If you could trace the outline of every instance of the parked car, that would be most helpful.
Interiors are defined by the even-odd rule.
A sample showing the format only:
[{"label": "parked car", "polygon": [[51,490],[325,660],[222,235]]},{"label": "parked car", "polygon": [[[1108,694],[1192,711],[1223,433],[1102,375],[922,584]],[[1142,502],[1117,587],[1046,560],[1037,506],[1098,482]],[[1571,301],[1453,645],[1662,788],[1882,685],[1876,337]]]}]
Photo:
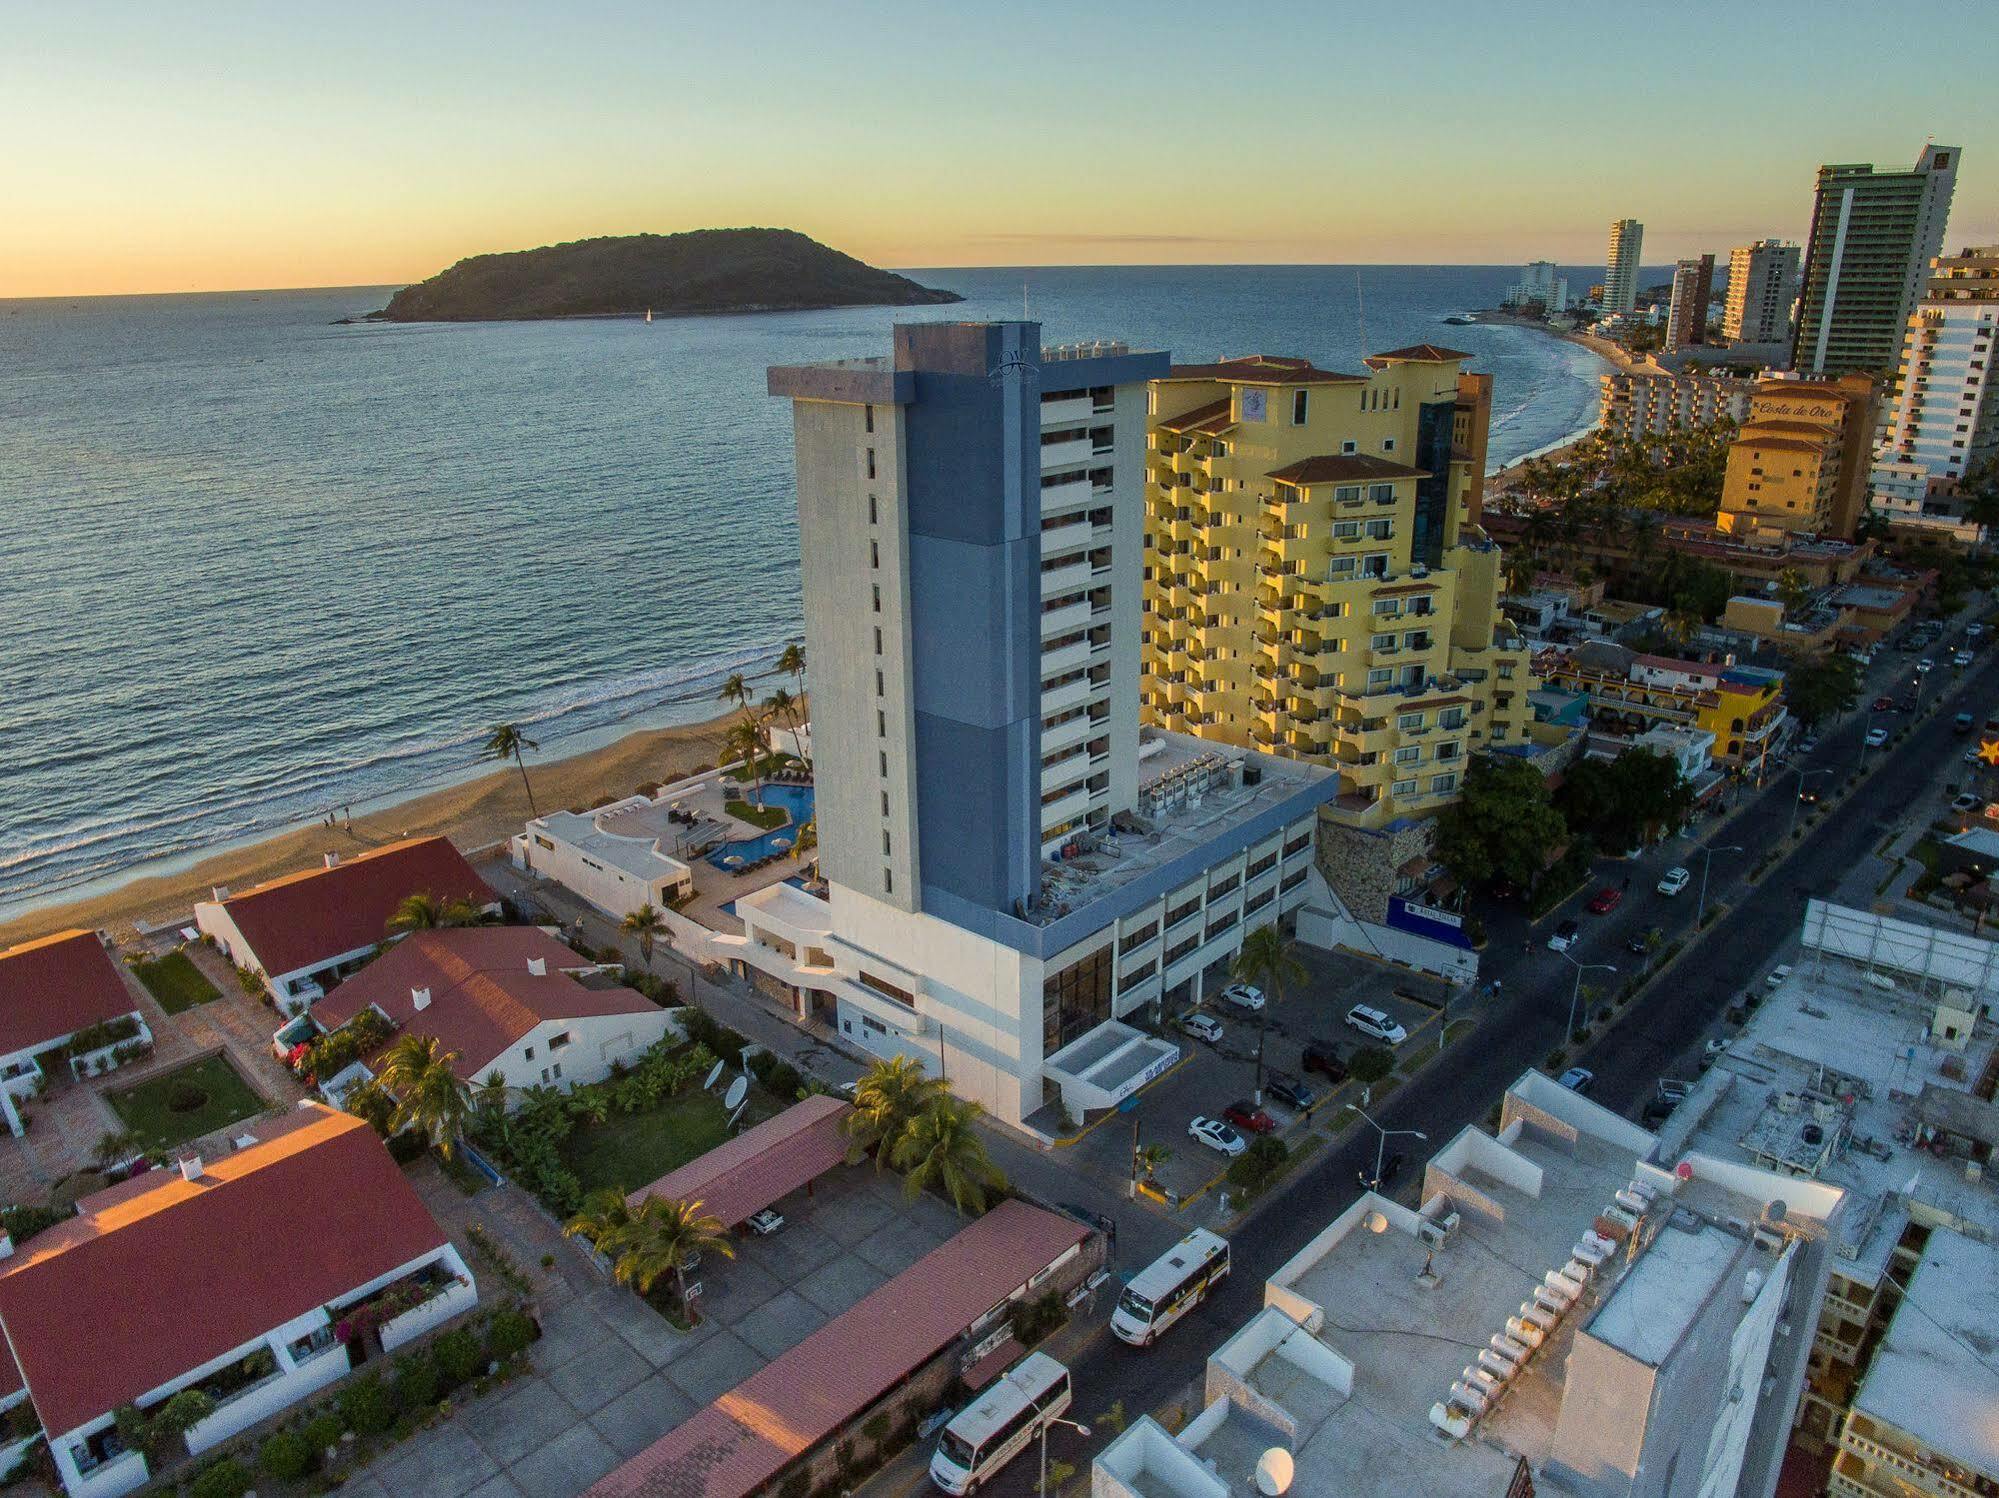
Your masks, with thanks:
[{"label": "parked car", "polygon": [[1226,1156],[1233,1157],[1243,1153],[1248,1146],[1242,1135],[1221,1120],[1198,1115],[1190,1122],[1188,1133],[1194,1140]]},{"label": "parked car", "polygon": [[1914,668],[1918,675],[1927,674],[1934,666],[1934,661],[1926,656],[1917,661]]},{"label": "parked car", "polygon": [[1689,870],[1684,867],[1675,867],[1668,870],[1662,877],[1656,887],[1659,894],[1674,897],[1686,888],[1691,878]]},{"label": "parked car", "polygon": [[1358,1173],[1360,1185],[1366,1190],[1381,1191],[1394,1181],[1400,1173],[1405,1161],[1405,1153],[1398,1150],[1389,1152],[1381,1158],[1379,1175],[1372,1175],[1368,1166],[1363,1165]]},{"label": "parked car", "polygon": [[1562,1073],[1559,1079],[1560,1085],[1582,1095],[1587,1095],[1593,1086],[1594,1076],[1592,1071],[1579,1067],[1571,1067]]},{"label": "parked car", "polygon": [[766,1207],[751,1215],[746,1224],[753,1234],[760,1236],[770,1236],[785,1227],[785,1218],[773,1208]]},{"label": "parked car", "polygon": [[1865,739],[1866,747],[1877,748],[1886,744],[1889,737],[1888,729],[1878,727],[1868,731]]},{"label": "parked car", "polygon": [[1765,979],[1765,987],[1773,991],[1781,986],[1788,978],[1792,970],[1791,964],[1780,964],[1771,970]]},{"label": "parked car", "polygon": [[1691,1091],[1694,1084],[1686,1080],[1669,1078],[1660,1078],[1657,1085],[1658,1096],[1675,1103],[1685,1098]]},{"label": "parked car", "polygon": [[1815,733],[1808,733],[1799,742],[1797,746],[1797,752],[1801,754],[1810,754],[1818,748],[1819,741]]},{"label": "parked car", "polygon": [[1392,1046],[1401,1044],[1407,1037],[1406,1029],[1385,1012],[1371,1006],[1355,1005],[1345,1015],[1346,1024],[1366,1035]]},{"label": "parked car", "polygon": [[1192,1011],[1180,1017],[1177,1023],[1182,1032],[1197,1040],[1219,1045],[1224,1033],[1223,1025],[1211,1016],[1199,1011]]},{"label": "parked car", "polygon": [[1272,1116],[1253,1102],[1247,1099],[1234,1101],[1223,1110],[1223,1119],[1237,1129],[1250,1134],[1264,1134],[1274,1132],[1278,1125]]},{"label": "parked car", "polygon": [[1334,1043],[1320,1041],[1307,1044],[1303,1050],[1301,1064],[1304,1071],[1323,1075],[1329,1084],[1337,1085],[1348,1078],[1348,1069]]},{"label": "parked car", "polygon": [[1264,1010],[1266,1001],[1261,990],[1250,984],[1236,983],[1225,988],[1220,995],[1222,1000],[1243,1011],[1253,1013]]},{"label": "parked car", "polygon": [[1598,914],[1608,914],[1618,906],[1622,898],[1622,890],[1616,886],[1606,886],[1595,894],[1589,901],[1587,907],[1590,912]]},{"label": "parked car", "polygon": [[1961,793],[1954,798],[1950,804],[1950,810],[1957,813],[1970,813],[1980,810],[1983,804],[1981,798],[1971,793]]},{"label": "parked car", "polygon": [[1976,720],[1971,712],[1958,712],[1953,719],[1953,733],[1960,735],[1968,734],[1975,725]]},{"label": "parked car", "polygon": [[1969,666],[1973,660],[1972,651],[1960,649],[1953,653],[1952,664],[1954,668],[1962,669]]},{"label": "parked car", "polygon": [[1889,696],[1880,696],[1875,699],[1872,705],[1872,712],[1888,712],[1896,710],[1896,702]]},{"label": "parked car", "polygon": [[1310,1108],[1318,1098],[1310,1086],[1301,1080],[1284,1075],[1274,1075],[1266,1082],[1265,1091],[1272,1098],[1288,1107],[1301,1112]]},{"label": "parked car", "polygon": [[1549,949],[1559,951],[1566,951],[1574,942],[1579,931],[1579,923],[1572,918],[1561,921],[1550,935],[1546,944]]}]

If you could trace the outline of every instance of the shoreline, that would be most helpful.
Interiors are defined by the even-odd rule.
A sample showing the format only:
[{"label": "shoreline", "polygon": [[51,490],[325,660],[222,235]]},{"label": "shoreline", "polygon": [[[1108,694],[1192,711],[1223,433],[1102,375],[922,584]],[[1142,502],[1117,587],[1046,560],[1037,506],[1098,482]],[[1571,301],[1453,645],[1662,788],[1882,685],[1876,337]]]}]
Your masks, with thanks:
[{"label": "shoreline", "polygon": [[[1592,335],[1553,328],[1544,322],[1496,309],[1476,313],[1480,323],[1529,329],[1589,350],[1614,371],[1629,372],[1642,362],[1614,343]],[[1510,492],[1515,478],[1527,462],[1540,459],[1559,459],[1602,427],[1600,405],[1598,413],[1586,424],[1553,441],[1490,469],[1485,476],[1485,495],[1487,499]]]},{"label": "shoreline", "polygon": [[[509,764],[476,777],[372,807],[357,808],[351,822],[296,827],[206,855],[180,869],[136,876],[98,894],[43,904],[0,920],[0,948],[69,928],[101,929],[129,937],[138,925],[188,915],[195,900],[208,898],[214,885],[240,889],[318,865],[327,851],[349,855],[408,837],[444,834],[468,855],[495,846],[521,830],[531,814],[519,769]],[[647,781],[667,782],[721,758],[726,730],[737,715],[731,710],[701,723],[634,730],[597,747],[527,765],[536,805],[553,809],[588,805],[605,795],[625,796]]]}]

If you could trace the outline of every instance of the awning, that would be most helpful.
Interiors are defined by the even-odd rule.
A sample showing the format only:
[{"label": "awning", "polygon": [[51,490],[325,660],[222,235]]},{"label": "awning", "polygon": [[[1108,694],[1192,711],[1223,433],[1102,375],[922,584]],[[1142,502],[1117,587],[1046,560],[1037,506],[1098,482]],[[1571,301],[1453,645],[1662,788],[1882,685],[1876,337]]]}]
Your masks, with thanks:
[{"label": "awning", "polygon": [[1016,1339],[1009,1337],[998,1346],[980,1358],[963,1372],[962,1379],[968,1390],[977,1392],[996,1379],[1024,1354],[1026,1348]]},{"label": "awning", "polygon": [[1065,1103],[1073,1112],[1110,1108],[1171,1068],[1181,1055],[1179,1047],[1114,1019],[1103,1022],[1044,1061],[1043,1074],[1060,1085]]}]

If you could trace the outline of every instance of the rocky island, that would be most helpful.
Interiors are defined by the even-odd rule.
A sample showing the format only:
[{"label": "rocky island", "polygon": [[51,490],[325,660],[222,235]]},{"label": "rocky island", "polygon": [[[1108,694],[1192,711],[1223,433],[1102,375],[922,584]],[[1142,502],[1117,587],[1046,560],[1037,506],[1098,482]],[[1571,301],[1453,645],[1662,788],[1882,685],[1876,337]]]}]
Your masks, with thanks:
[{"label": "rocky island", "polygon": [[742,228],[596,238],[516,252],[478,255],[461,261],[430,279],[403,289],[368,319],[399,322],[516,320],[573,317],[658,316],[801,310],[862,305],[924,305],[958,302],[962,297],[868,265],[790,229]]}]

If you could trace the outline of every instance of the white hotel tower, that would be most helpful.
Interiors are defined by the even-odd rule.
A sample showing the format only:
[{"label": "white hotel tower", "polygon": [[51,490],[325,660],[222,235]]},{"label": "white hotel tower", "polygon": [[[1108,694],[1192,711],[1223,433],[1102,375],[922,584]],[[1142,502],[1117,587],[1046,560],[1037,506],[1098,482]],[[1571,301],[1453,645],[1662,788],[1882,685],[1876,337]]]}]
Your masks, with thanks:
[{"label": "white hotel tower", "polygon": [[1021,1122],[1061,1099],[1075,1116],[1113,1105],[1171,1064],[1178,1049],[1118,1020],[1144,1006],[1181,1003],[1213,990],[1248,930],[1278,920],[1312,895],[1316,809],[1339,791],[1330,770],[1138,727],[1147,381],[1167,373],[1168,356],[1106,343],[1044,349],[1034,322],[899,325],[892,357],[771,369],[770,393],[792,399],[824,899],[781,883],[736,902],[745,935],[721,954],[790,994],[797,1016],[832,1025],[844,1041],[883,1055],[910,1054],[1006,1121]]}]

